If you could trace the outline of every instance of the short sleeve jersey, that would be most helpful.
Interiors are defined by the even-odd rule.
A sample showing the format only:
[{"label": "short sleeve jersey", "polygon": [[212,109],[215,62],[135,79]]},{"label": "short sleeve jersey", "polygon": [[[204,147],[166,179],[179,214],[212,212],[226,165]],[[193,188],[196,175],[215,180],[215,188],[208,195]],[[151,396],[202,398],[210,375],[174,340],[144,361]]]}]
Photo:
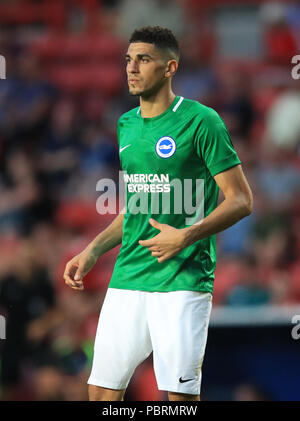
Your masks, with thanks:
[{"label": "short sleeve jersey", "polygon": [[139,106],[120,116],[117,129],[120,159],[125,185],[125,210],[122,243],[110,282],[108,287],[135,290],[164,292],[182,290],[213,292],[213,284],[216,265],[216,242],[215,235],[197,241],[166,261],[159,263],[147,248],[139,244],[139,240],[149,239],[161,232],[149,224],[149,217],[179,229],[196,223],[210,214],[217,206],[219,188],[214,179],[215,175],[241,163],[233,146],[225,124],[216,111],[196,101],[177,96],[165,112],[153,118],[142,118]]}]

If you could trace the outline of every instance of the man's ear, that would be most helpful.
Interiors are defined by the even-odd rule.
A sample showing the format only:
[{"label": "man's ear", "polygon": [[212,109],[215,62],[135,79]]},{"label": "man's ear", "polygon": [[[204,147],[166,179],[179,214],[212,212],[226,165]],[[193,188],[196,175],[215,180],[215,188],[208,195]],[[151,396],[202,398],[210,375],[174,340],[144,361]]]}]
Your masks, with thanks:
[{"label": "man's ear", "polygon": [[178,63],[175,59],[171,59],[170,61],[169,59],[166,66],[165,77],[169,78],[174,76],[178,68]]}]

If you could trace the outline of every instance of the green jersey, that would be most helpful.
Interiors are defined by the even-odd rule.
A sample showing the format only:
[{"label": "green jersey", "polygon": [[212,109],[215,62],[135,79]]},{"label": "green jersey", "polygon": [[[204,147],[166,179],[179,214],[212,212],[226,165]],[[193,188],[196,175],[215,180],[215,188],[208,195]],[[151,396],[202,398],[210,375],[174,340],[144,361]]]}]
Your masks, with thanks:
[{"label": "green jersey", "polygon": [[195,101],[176,96],[173,102],[165,112],[153,118],[142,118],[139,106],[122,115],[118,121],[117,130],[121,167],[123,171],[126,193],[122,243],[110,282],[108,287],[124,289],[161,292],[183,290],[213,292],[213,283],[216,264],[216,244],[215,235],[195,242],[164,262],[159,263],[147,248],[139,244],[139,240],[149,239],[161,232],[149,224],[149,217],[179,229],[192,225],[208,215],[216,208],[218,200],[218,186],[213,177],[217,174],[241,163],[234,149],[224,122],[214,110]]}]

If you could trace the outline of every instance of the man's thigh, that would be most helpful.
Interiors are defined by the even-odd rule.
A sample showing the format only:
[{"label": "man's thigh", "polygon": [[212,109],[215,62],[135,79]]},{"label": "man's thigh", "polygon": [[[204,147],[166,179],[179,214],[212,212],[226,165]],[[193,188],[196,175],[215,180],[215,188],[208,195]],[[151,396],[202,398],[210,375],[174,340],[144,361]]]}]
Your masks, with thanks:
[{"label": "man's thigh", "polygon": [[147,304],[147,315],[153,349],[153,354],[154,368],[159,390],[165,390],[173,392],[196,395],[200,395],[201,377],[201,368],[204,357],[208,331],[208,327],[212,304],[212,296],[210,293],[189,291],[173,291],[175,292],[157,293],[153,293],[149,297]]},{"label": "man's thigh", "polygon": [[135,369],[138,365],[150,355],[152,348],[146,316],[145,307],[145,294],[141,291],[123,290],[119,289],[109,288],[106,295],[100,314],[97,330],[94,348],[94,354],[92,370],[88,383],[92,385],[99,386],[110,389],[122,390],[126,388]]}]

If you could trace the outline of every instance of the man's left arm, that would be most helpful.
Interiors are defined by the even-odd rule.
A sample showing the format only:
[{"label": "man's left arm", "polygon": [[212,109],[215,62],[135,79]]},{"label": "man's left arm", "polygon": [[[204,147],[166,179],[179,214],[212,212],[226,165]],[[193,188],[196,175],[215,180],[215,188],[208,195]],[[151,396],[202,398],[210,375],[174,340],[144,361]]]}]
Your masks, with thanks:
[{"label": "man's left arm", "polygon": [[241,165],[236,165],[228,170],[221,172],[213,177],[226,198],[206,217],[192,226],[181,229],[175,228],[167,224],[162,224],[152,219],[148,221],[161,232],[152,238],[147,240],[140,240],[139,244],[148,248],[153,257],[157,257],[158,262],[162,262],[172,257],[186,247],[197,241],[215,234],[222,231],[231,226],[243,218],[251,214],[253,201],[252,192],[244,174]]},{"label": "man's left arm", "polygon": [[251,190],[240,164],[230,169],[222,172],[214,176],[216,182],[223,193],[225,198],[208,216],[201,221],[185,229],[186,238],[185,241],[187,246],[199,240],[222,231],[226,229],[245,217],[251,214],[253,203],[253,198]]}]

